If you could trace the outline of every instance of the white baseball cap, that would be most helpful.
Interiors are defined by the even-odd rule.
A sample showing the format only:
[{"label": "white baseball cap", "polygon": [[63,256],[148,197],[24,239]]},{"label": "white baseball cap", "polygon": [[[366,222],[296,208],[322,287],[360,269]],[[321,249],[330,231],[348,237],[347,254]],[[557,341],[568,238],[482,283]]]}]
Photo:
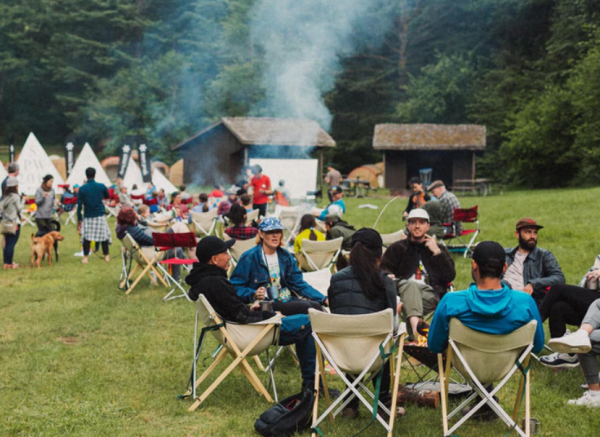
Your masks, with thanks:
[{"label": "white baseball cap", "polygon": [[414,218],[419,218],[427,220],[428,223],[430,220],[428,213],[424,209],[418,208],[416,208],[411,210],[407,218],[407,222]]}]

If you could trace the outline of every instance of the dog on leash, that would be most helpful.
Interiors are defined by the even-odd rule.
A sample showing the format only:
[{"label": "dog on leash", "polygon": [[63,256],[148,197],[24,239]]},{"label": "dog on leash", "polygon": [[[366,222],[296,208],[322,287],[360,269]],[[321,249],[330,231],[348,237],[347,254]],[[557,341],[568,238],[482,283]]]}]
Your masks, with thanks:
[{"label": "dog on leash", "polygon": [[53,231],[41,236],[37,237],[32,232],[31,241],[31,266],[34,267],[34,263],[37,264],[38,269],[41,268],[40,263],[44,255],[47,255],[48,259],[48,265],[52,265],[51,258],[52,260],[52,249],[54,246],[56,261],[58,258],[57,241],[64,241],[64,237],[57,231]]}]

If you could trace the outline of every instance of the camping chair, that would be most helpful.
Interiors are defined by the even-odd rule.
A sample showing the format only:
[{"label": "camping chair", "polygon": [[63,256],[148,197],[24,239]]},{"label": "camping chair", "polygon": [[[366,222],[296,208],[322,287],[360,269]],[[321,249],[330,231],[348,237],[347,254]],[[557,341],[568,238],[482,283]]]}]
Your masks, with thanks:
[{"label": "camping chair", "polygon": [[[447,244],[449,250],[465,247],[464,256],[465,259],[470,251],[472,251],[473,244],[480,231],[478,217],[478,205],[468,209],[458,208],[454,209],[453,218],[453,223],[443,223],[443,226],[452,230],[446,233],[443,238],[443,240],[450,240],[456,239],[462,244],[458,245],[453,245]],[[456,223],[459,222],[463,224],[470,223],[474,224],[475,228],[465,229],[458,233]],[[467,244],[461,237],[473,234],[469,242]]]},{"label": "camping chair", "polygon": [[35,214],[37,207],[33,198],[26,200],[24,204],[20,215],[21,217],[21,223],[22,225],[26,223],[36,228],[34,221]]},{"label": "camping chair", "polygon": [[[534,320],[507,335],[496,335],[475,331],[465,326],[458,319],[452,318],[449,327],[449,346],[447,351],[446,368],[442,365],[442,355],[438,354],[444,437],[449,436],[478,410],[486,404],[510,427],[515,429],[519,435],[525,437],[530,435],[530,378],[528,373],[530,357],[533,346],[533,340],[538,322]],[[452,365],[463,376],[476,391],[453,411],[448,414],[448,377]],[[493,397],[506,384],[517,370],[521,370],[521,380],[517,394],[512,417],[507,414]],[[480,401],[449,430],[447,423],[478,395],[482,397]],[[525,398],[525,433],[516,423],[520,405]],[[500,381],[491,392],[486,391],[485,386]]]},{"label": "camping chair", "polygon": [[[239,367],[242,372],[248,379],[256,391],[270,402],[274,401],[251,367],[246,359],[268,350],[269,346],[277,343],[279,335],[279,328],[281,324],[281,314],[261,322],[250,324],[237,324],[230,322],[224,322],[214,310],[204,295],[199,294],[195,328],[195,337],[198,341],[194,346],[194,355],[191,379],[192,386],[191,393],[196,400],[189,410],[191,412],[197,409],[200,404],[204,401],[231,372],[234,368]],[[212,363],[197,380],[196,378],[197,361],[201,352],[204,337],[206,332],[210,332],[219,344],[223,346]],[[227,355],[231,355],[233,361],[200,396],[196,396],[196,390],[200,385],[224,359]],[[199,318],[205,326],[198,339],[198,323]],[[273,374],[271,372],[270,376],[276,396]]]},{"label": "camping chair", "polygon": [[[156,252],[161,252],[170,250],[174,250],[174,257],[158,261],[157,267],[163,273],[167,283],[172,283],[173,287],[163,299],[163,302],[181,297],[185,297],[190,301],[188,294],[179,282],[174,279],[165,266],[179,265],[188,270],[196,261],[192,259],[185,259],[177,258],[176,253],[176,248],[195,248],[197,244],[196,239],[193,233],[156,233],[152,232]],[[181,290],[181,294],[172,296],[177,289]]]},{"label": "camping chair", "polygon": [[217,208],[204,213],[191,212],[192,222],[192,230],[196,236],[200,239],[215,234],[215,230],[217,217]]},{"label": "camping chair", "polygon": [[77,197],[66,197],[62,199],[61,206],[63,212],[68,214],[65,220],[65,225],[71,222],[75,225],[77,224],[76,218],[77,206],[77,201],[78,201]]},{"label": "camping chair", "polygon": [[404,230],[400,230],[393,233],[385,234],[381,234],[381,236],[383,244],[383,253],[385,253],[386,249],[392,244],[398,241],[400,241],[405,234]]},{"label": "camping chair", "polygon": [[257,220],[259,217],[259,210],[257,209],[253,209],[255,210],[248,211],[246,215],[246,221],[245,225],[248,226],[252,225],[253,221]]},{"label": "camping chair", "polygon": [[310,272],[303,273],[303,277],[304,281],[321,293],[326,296],[327,296],[332,274],[331,270],[328,268],[324,269]]},{"label": "camping chair", "polygon": [[[386,428],[388,437],[392,436],[396,413],[396,406],[405,334],[405,323],[401,324],[398,330],[394,335],[394,311],[390,309],[375,313],[362,315],[344,315],[330,314],[310,309],[309,314],[317,351],[315,382],[316,395],[313,410],[312,436],[316,437],[319,424],[329,415],[331,420],[341,412],[355,396],[373,413],[374,403],[379,393],[373,394],[366,384],[378,376],[382,367],[387,359],[391,358],[392,404],[389,410],[379,400],[375,405],[389,415],[389,422],[384,421],[380,414],[375,417]],[[327,360],[345,384],[346,389],[332,404],[329,398],[323,363],[323,358]],[[327,405],[326,410],[319,416],[318,410],[320,378],[322,378],[323,389]],[[359,376],[352,382],[347,378],[347,374]],[[394,366],[394,352],[396,356],[396,361]],[[368,399],[361,392],[367,395]]]},{"label": "camping chair", "polygon": [[[237,265],[239,259],[243,253],[255,247],[256,246],[256,242],[255,238],[251,238],[246,240],[236,240],[236,243],[232,247],[228,249],[228,252],[231,257],[231,262],[230,264],[229,275]],[[226,233],[224,236],[224,240],[227,241],[231,239]]]},{"label": "camping chair", "polygon": [[343,236],[332,240],[322,241],[314,241],[306,239],[302,243],[302,247],[301,252],[297,254],[298,264],[303,271],[308,272],[326,269],[330,269],[334,268],[341,251]]},{"label": "camping chair", "polygon": [[107,203],[104,204],[106,214],[108,214],[109,218],[112,216],[117,217],[120,207],[118,204],[114,206],[112,206]]},{"label": "camping chair", "polygon": [[297,235],[297,229],[299,226],[299,222],[301,217],[299,209],[297,206],[287,207],[279,205],[276,205],[275,211],[273,215],[278,218],[288,234],[286,237],[284,234],[284,241],[286,246],[291,242],[293,242]]},{"label": "camping chair", "polygon": [[[153,284],[157,285],[157,280],[150,274],[152,271],[165,287],[169,286],[157,269],[157,262],[162,257],[162,253],[155,253],[154,248],[150,247],[140,247],[127,232],[122,241],[124,251],[123,256],[123,269],[119,288],[125,290],[125,294],[129,295],[144,275],[148,275]],[[140,267],[143,268],[141,272],[131,285],[129,282]],[[132,271],[131,265],[134,260],[137,263]]]}]

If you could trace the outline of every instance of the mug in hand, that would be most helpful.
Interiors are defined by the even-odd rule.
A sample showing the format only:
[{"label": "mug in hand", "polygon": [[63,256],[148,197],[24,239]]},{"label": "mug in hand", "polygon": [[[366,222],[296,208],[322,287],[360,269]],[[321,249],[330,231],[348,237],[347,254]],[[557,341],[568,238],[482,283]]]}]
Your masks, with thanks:
[{"label": "mug in hand", "polygon": [[277,300],[279,297],[279,287],[275,286],[270,286],[268,287],[267,288],[267,293],[270,299],[273,300]]},{"label": "mug in hand", "polygon": [[263,301],[259,302],[260,307],[260,311],[264,311],[273,312],[272,302],[270,301]]}]

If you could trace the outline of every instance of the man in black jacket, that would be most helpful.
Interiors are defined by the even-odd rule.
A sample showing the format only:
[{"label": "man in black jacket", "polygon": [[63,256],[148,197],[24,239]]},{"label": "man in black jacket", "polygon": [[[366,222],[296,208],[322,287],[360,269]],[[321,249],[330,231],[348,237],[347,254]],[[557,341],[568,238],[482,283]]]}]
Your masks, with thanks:
[{"label": "man in black jacket", "polygon": [[410,237],[392,244],[385,253],[382,259],[381,266],[382,270],[389,272],[399,279],[398,290],[403,304],[402,311],[403,317],[408,320],[411,334],[417,331],[417,327],[422,320],[423,315],[432,312],[446,291],[447,287],[455,278],[455,269],[454,262],[445,246],[438,246],[435,238],[426,234],[430,227],[428,213],[421,208],[411,210],[408,219],[407,230]]},{"label": "man in black jacket", "polygon": [[[210,236],[202,239],[198,244],[196,251],[198,261],[186,279],[187,284],[191,286],[189,294],[192,300],[197,300],[200,293],[204,295],[216,312],[226,321],[244,324],[253,323],[271,318],[276,314],[269,311],[259,311],[258,303],[251,307],[246,306],[237,294],[235,289],[227,278],[227,271],[231,257],[226,251],[237,241],[233,239],[225,242],[214,236]],[[314,387],[316,351],[309,319],[304,313],[283,318],[280,330],[279,345],[286,345],[295,344],[303,380],[303,387]]]}]

